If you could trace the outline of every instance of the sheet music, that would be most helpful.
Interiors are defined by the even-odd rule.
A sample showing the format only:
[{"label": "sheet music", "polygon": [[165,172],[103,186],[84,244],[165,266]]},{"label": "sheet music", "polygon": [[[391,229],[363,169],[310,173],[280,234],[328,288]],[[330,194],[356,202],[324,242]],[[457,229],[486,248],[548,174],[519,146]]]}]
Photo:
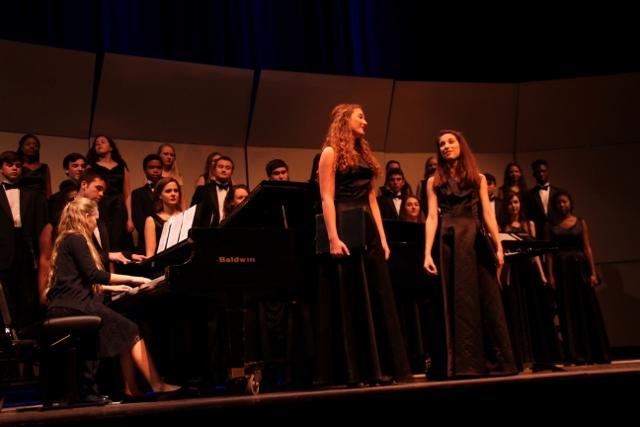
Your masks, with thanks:
[{"label": "sheet music", "polygon": [[167,241],[166,247],[169,248],[174,245],[177,244],[180,236],[180,231],[183,219],[183,214],[181,213],[170,218],[168,222],[172,222],[171,223],[169,234]]},{"label": "sheet music", "polygon": [[167,248],[167,238],[168,240],[171,225],[171,221],[166,221],[163,226],[156,253],[160,253],[161,252]]},{"label": "sheet music", "polygon": [[185,211],[183,215],[183,219],[179,238],[179,242],[183,241],[188,237],[188,233],[191,228],[193,224],[194,217],[196,208],[196,204]]}]

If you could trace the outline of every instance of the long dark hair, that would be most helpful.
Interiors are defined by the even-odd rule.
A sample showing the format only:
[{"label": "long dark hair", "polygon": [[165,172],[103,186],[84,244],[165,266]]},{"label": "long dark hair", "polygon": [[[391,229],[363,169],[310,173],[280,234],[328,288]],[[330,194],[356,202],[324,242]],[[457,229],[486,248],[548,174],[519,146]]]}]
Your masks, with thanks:
[{"label": "long dark hair", "polygon": [[[504,194],[511,192],[510,187],[515,184],[520,190],[522,194],[526,193],[527,189],[526,181],[522,172],[520,165],[514,162],[510,162],[505,168],[503,178],[503,184],[501,188]],[[509,176],[509,172],[512,166],[518,167],[520,174],[520,178],[516,182],[512,182]]]},{"label": "long dark hair", "polygon": [[102,137],[106,139],[110,145],[112,150],[111,153],[111,157],[116,163],[124,165],[125,169],[129,169],[126,163],[122,157],[116,145],[114,140],[110,137],[105,135],[96,135],[86,157],[89,164],[94,165],[99,161],[99,157],[95,150],[96,142],[98,138]]},{"label": "long dark hair", "polygon": [[457,160],[453,174],[463,187],[472,186],[479,189],[481,180],[478,166],[474,156],[462,132],[455,130],[441,130],[438,134],[435,141],[438,164],[438,167],[434,175],[434,187],[438,187],[445,184],[451,176],[452,166],[442,155],[440,150],[439,141],[442,136],[446,134],[451,134],[455,136],[460,146],[460,155]]},{"label": "long dark hair", "polygon": [[511,232],[511,225],[512,221],[511,216],[509,212],[509,205],[512,198],[517,198],[520,204],[520,209],[517,216],[516,221],[519,222],[527,233],[531,232],[525,211],[525,207],[523,203],[523,194],[519,193],[509,192],[507,196],[503,201],[502,205],[503,215],[507,220],[503,228],[507,232]]}]

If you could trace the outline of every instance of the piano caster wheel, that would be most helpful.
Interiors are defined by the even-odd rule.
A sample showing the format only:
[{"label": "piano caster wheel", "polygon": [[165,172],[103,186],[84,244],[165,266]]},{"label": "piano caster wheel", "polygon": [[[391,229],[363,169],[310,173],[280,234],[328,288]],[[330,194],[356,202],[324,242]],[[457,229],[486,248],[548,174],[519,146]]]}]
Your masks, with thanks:
[{"label": "piano caster wheel", "polygon": [[245,392],[248,394],[258,395],[260,390],[260,381],[259,377],[262,376],[258,373],[250,373],[246,378]]}]

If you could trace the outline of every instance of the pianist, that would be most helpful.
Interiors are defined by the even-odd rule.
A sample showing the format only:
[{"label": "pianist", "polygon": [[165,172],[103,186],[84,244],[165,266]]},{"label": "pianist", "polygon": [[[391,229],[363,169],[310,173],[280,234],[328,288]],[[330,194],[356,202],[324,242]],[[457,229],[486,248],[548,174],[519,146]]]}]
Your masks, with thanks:
[{"label": "pianist", "polygon": [[[47,301],[47,317],[51,318],[72,315],[99,315],[103,322],[99,334],[99,358],[119,356],[124,385],[124,394],[131,397],[144,396],[143,392],[136,383],[135,365],[140,370],[154,392],[166,395],[176,393],[181,387],[165,383],[156,370],[145,344],[141,338],[136,324],[104,305],[100,293],[127,292],[132,288],[128,285],[141,285],[149,280],[142,277],[113,274],[105,271],[100,255],[92,240],[92,234],[96,227],[99,213],[96,202],[80,197],[69,203],[63,211],[58,228],[58,234],[53,248],[51,264],[46,291]],[[86,386],[93,387],[94,382]]]}]

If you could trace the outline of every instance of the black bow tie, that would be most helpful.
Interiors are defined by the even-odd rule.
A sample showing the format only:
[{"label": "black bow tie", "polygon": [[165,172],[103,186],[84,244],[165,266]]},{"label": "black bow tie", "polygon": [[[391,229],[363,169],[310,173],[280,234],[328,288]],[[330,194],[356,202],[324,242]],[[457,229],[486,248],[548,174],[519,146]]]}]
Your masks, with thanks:
[{"label": "black bow tie", "polygon": [[230,186],[229,183],[221,183],[214,181],[215,186],[221,190],[223,190],[228,191]]},{"label": "black bow tie", "polygon": [[11,189],[19,189],[19,185],[17,183],[3,182],[2,184],[6,192],[7,191]]},{"label": "black bow tie", "polygon": [[149,182],[148,181],[147,186],[151,191],[154,191],[155,187],[155,183],[153,182]]},{"label": "black bow tie", "polygon": [[400,193],[398,194],[393,195],[393,199],[400,199],[401,201],[402,197],[402,194]]},{"label": "black bow tie", "polygon": [[549,190],[549,186],[551,186],[547,183],[547,184],[542,185],[538,185],[535,187],[539,190],[543,190],[545,191]]}]

